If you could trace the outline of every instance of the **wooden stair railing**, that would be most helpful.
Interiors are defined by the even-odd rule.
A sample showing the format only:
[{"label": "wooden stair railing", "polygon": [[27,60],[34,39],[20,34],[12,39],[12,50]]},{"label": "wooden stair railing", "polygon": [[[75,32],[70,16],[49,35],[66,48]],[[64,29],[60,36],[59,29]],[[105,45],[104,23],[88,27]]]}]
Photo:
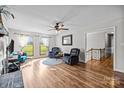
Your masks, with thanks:
[{"label": "wooden stair railing", "polygon": [[105,59],[105,48],[101,49],[102,48],[98,49],[92,48],[87,51],[85,52],[88,53],[89,53],[90,51],[91,55],[90,59],[93,60],[94,58],[93,51],[99,51],[96,53],[99,53],[99,60],[101,61]]}]

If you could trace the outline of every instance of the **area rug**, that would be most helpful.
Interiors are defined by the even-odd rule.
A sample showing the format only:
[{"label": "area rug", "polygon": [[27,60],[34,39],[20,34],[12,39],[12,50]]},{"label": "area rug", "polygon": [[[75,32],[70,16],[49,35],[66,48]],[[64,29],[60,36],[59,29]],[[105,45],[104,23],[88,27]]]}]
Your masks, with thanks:
[{"label": "area rug", "polygon": [[45,58],[42,62],[43,64],[51,66],[57,65],[63,63],[62,59],[49,58]]},{"label": "area rug", "polygon": [[0,76],[0,88],[24,88],[22,77],[22,73],[19,71],[15,71],[17,72],[8,73]]}]

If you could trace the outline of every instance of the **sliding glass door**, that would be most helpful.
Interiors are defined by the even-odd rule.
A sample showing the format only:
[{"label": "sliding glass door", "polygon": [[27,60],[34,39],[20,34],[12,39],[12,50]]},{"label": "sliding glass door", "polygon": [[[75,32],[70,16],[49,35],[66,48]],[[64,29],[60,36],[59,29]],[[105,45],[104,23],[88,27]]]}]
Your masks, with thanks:
[{"label": "sliding glass door", "polygon": [[30,36],[22,35],[20,35],[20,41],[19,39],[20,42],[21,50],[25,52],[25,54],[26,52],[28,56],[33,56],[34,54],[33,40],[34,39]]},{"label": "sliding glass door", "polygon": [[46,57],[48,55],[49,45],[49,38],[47,37],[41,37],[40,42],[40,54],[42,57]]}]

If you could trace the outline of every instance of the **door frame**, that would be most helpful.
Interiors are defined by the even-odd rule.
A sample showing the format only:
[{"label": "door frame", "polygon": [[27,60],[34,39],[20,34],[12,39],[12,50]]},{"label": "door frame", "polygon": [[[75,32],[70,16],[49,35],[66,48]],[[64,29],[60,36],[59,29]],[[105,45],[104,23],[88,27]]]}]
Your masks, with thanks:
[{"label": "door frame", "polygon": [[[50,45],[50,37],[42,36],[40,36],[40,39],[44,38],[48,38],[49,39],[48,43],[49,43],[48,47],[48,51],[49,53]],[[45,57],[41,54],[40,47],[41,49],[40,44],[41,42],[39,42],[39,54],[41,57]],[[47,55],[44,56],[47,57]]]}]

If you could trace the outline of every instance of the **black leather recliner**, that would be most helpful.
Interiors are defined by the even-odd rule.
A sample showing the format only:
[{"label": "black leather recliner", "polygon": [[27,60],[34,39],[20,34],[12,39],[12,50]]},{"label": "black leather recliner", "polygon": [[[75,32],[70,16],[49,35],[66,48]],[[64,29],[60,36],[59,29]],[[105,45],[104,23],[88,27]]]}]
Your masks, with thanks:
[{"label": "black leather recliner", "polygon": [[79,59],[80,49],[76,48],[72,48],[70,52],[70,54],[65,53],[63,59],[64,62],[71,65],[77,64],[79,61]]}]

